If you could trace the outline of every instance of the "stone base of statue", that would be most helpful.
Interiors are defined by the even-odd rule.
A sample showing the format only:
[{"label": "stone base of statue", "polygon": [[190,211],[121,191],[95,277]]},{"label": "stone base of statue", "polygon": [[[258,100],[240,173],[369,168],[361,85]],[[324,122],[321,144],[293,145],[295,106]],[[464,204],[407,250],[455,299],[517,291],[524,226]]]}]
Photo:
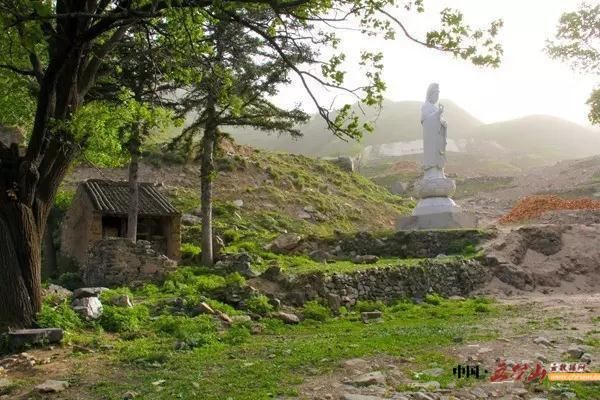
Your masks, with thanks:
[{"label": "stone base of statue", "polygon": [[444,229],[473,228],[477,226],[477,218],[473,215],[465,212],[449,197],[456,191],[456,185],[454,180],[445,177],[443,170],[435,168],[431,168],[425,172],[423,179],[415,184],[415,191],[420,200],[413,212],[412,216],[399,218],[395,227],[399,230],[421,230]]}]

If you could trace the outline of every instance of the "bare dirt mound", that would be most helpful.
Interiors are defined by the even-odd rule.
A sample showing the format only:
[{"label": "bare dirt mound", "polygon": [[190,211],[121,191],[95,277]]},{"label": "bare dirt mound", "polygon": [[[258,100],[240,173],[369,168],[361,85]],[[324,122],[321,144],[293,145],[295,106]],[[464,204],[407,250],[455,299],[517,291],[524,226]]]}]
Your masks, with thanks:
[{"label": "bare dirt mound", "polygon": [[548,212],[564,210],[596,210],[600,209],[600,200],[596,200],[587,198],[569,199],[565,199],[552,195],[539,195],[526,197],[518,201],[511,211],[498,220],[501,223],[510,223],[537,218]]},{"label": "bare dirt mound", "polygon": [[600,235],[600,225],[588,225],[574,224],[572,225],[532,225],[520,227],[509,231],[501,231],[497,238],[485,245],[486,262],[493,270],[493,279],[480,293],[496,295],[508,295],[535,292],[561,294],[600,293],[600,247],[597,242]]}]

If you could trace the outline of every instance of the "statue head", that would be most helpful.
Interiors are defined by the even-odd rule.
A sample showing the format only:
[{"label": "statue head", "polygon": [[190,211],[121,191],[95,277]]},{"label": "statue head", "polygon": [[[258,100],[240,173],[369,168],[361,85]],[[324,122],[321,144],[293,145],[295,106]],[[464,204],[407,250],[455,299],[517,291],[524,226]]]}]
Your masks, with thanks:
[{"label": "statue head", "polygon": [[433,104],[437,103],[439,99],[439,94],[440,92],[438,83],[431,83],[428,88],[427,90],[426,101]]}]

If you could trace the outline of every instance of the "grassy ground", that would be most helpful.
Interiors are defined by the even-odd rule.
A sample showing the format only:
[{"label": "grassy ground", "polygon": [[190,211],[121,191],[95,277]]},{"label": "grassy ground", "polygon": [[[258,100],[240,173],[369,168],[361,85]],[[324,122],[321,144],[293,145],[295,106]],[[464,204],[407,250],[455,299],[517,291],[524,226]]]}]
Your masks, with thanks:
[{"label": "grassy ground", "polygon": [[[285,325],[278,320],[263,318],[259,323],[262,333],[250,335],[249,323],[239,323],[224,331],[204,316],[200,317],[153,315],[154,320],[138,330],[123,329],[119,332],[107,334],[101,326],[108,324],[106,319],[98,325],[72,329],[71,342],[92,348],[109,344],[115,347],[98,355],[72,354],[76,364],[83,365],[86,359],[108,367],[97,371],[95,382],[91,383],[84,377],[91,372],[79,371],[81,382],[88,382],[89,387],[78,389],[85,394],[84,398],[118,398],[130,389],[139,392],[139,399],[243,399],[254,400],[297,395],[299,386],[307,377],[326,374],[338,368],[341,360],[385,354],[410,360],[404,367],[408,376],[430,367],[442,367],[447,372],[437,379],[443,386],[452,380],[452,365],[456,362],[443,351],[457,336],[467,341],[485,341],[496,337],[494,331],[483,327],[486,322],[502,316],[502,308],[480,299],[461,301],[442,300],[434,296],[426,303],[420,305],[402,302],[392,306],[370,303],[360,303],[354,311],[333,317],[324,309],[310,303],[304,311],[309,318],[295,326]],[[384,322],[367,325],[360,321],[358,311],[376,309],[384,310]],[[195,349],[175,350],[177,342],[193,338],[200,343]],[[137,307],[158,301],[146,295],[136,294]]]}]

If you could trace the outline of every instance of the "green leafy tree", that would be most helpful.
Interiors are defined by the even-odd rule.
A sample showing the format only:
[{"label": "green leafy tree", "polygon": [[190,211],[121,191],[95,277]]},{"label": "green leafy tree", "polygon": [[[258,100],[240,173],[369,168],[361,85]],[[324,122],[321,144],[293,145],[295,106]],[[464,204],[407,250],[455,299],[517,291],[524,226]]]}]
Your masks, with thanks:
[{"label": "green leafy tree", "polygon": [[[193,64],[201,73],[201,78],[190,85],[186,94],[181,100],[181,113],[195,116],[193,120],[174,141],[173,145],[183,145],[188,154],[196,152],[201,164],[202,264],[210,266],[214,263],[212,217],[212,182],[216,172],[213,161],[219,142],[224,136],[222,129],[228,126],[249,126],[266,131],[284,132],[296,136],[301,135],[296,126],[308,120],[309,116],[298,108],[288,110],[278,107],[268,99],[276,93],[280,85],[289,83],[290,62],[294,65],[314,61],[314,54],[310,47],[289,41],[284,49],[287,59],[283,60],[265,40],[235,20],[222,14],[218,19],[208,14],[203,20],[207,24],[201,29],[207,48],[202,51],[191,50]],[[261,11],[252,16],[253,21],[260,21],[265,25],[272,24],[276,17],[273,12]],[[196,135],[202,139],[195,141]]]},{"label": "green leafy tree", "polygon": [[[227,1],[197,0],[0,0],[0,42],[9,52],[0,64],[0,68],[25,77],[34,84],[35,112],[25,155],[12,148],[0,147],[0,319],[2,327],[30,326],[41,307],[41,242],[46,226],[46,221],[58,188],[69,167],[89,144],[90,132],[77,132],[73,123],[87,101],[104,61],[133,27],[159,25],[174,12],[207,9],[215,7],[268,42],[284,61],[287,56],[281,52],[282,30],[293,24],[303,25],[312,38],[320,39],[313,46],[335,50],[340,41],[334,33],[344,23],[367,34],[379,35],[392,39],[398,27],[405,37],[410,37],[397,15],[401,7],[422,12],[422,1],[366,0],[281,0],[277,1],[251,0]],[[471,30],[464,22],[460,13],[449,11],[442,16],[441,29],[430,32],[422,43],[427,46],[452,53],[481,65],[497,65],[501,51],[494,43],[496,25],[487,30]],[[309,92],[320,113],[327,121],[331,131],[339,135],[359,135],[367,129],[349,107],[344,107],[330,120],[328,108],[320,104],[310,84],[339,88],[343,82],[343,56],[339,52],[326,60],[320,76],[289,64]],[[384,84],[381,78],[382,55],[367,52],[363,58],[366,83],[353,92],[364,103],[373,105],[381,101]],[[278,17],[268,26],[252,20],[252,12],[271,9]]]},{"label": "green leafy tree", "polygon": [[[559,23],[555,41],[550,41],[545,49],[552,58],[561,60],[570,63],[573,69],[586,73],[600,75],[600,5],[593,5],[586,3],[582,3],[577,11],[565,13],[561,16]],[[600,88],[595,88],[587,101],[590,108],[588,119],[594,124],[600,124]]]}]

